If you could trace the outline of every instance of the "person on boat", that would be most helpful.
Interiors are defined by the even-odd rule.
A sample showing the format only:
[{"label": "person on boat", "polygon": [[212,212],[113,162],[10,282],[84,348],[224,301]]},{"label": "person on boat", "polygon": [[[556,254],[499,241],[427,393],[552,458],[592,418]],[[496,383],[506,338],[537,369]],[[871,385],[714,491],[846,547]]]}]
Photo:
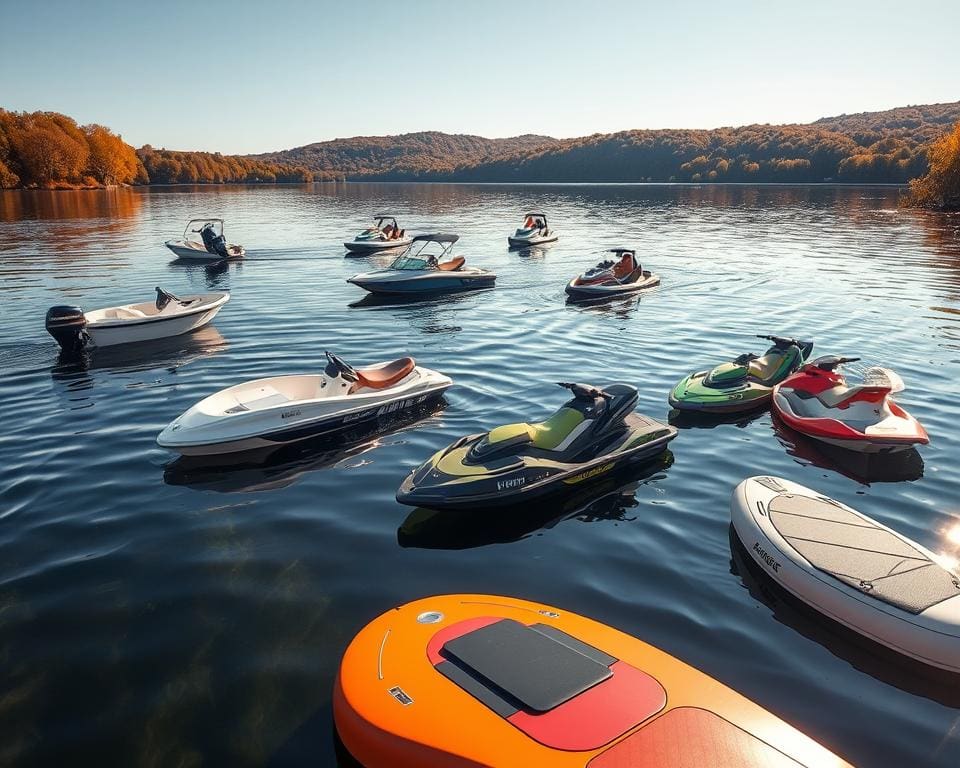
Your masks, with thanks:
[{"label": "person on boat", "polygon": [[383,234],[383,240],[393,240],[393,224],[388,224],[381,230],[380,230]]},{"label": "person on boat", "polygon": [[633,274],[639,267],[634,254],[630,252],[624,252],[621,257],[620,261],[614,266],[614,276],[621,280]]},{"label": "person on boat", "polygon": [[213,223],[207,223],[198,230],[193,230],[194,233],[200,233],[205,249],[210,253],[216,254],[227,259],[229,255],[225,238],[222,234],[217,235]]}]

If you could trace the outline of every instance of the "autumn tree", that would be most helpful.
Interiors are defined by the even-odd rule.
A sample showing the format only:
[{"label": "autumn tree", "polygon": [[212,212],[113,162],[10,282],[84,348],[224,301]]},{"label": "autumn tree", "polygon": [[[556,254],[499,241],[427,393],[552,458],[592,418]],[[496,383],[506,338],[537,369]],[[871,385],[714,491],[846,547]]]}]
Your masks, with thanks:
[{"label": "autumn tree", "polygon": [[954,125],[952,130],[933,143],[928,150],[929,172],[924,176],[910,182],[910,201],[917,206],[948,210],[960,210],[960,121]]}]

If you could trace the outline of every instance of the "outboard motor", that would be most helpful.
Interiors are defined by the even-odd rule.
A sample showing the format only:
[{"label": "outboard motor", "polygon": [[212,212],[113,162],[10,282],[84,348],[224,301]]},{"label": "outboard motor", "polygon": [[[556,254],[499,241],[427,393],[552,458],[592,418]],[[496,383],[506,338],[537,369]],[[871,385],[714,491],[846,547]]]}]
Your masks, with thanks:
[{"label": "outboard motor", "polygon": [[78,352],[83,349],[89,338],[85,330],[87,323],[82,309],[78,306],[58,305],[50,308],[46,313],[45,324],[46,329],[65,352]]}]

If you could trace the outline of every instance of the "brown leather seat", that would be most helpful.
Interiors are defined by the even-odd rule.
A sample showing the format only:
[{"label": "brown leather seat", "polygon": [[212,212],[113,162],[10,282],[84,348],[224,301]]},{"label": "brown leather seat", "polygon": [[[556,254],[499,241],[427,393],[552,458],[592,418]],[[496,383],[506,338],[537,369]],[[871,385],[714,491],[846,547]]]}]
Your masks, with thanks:
[{"label": "brown leather seat", "polygon": [[384,366],[371,369],[357,369],[358,380],[351,388],[351,392],[361,388],[383,389],[391,386],[409,375],[415,368],[415,360],[409,356],[395,360]]},{"label": "brown leather seat", "polygon": [[465,257],[461,256],[457,256],[445,262],[438,264],[438,269],[446,271],[454,271],[459,269],[465,264]]},{"label": "brown leather seat", "polygon": [[631,275],[636,269],[636,264],[635,259],[632,254],[624,254],[619,263],[615,265],[613,272],[615,277],[621,280]]}]

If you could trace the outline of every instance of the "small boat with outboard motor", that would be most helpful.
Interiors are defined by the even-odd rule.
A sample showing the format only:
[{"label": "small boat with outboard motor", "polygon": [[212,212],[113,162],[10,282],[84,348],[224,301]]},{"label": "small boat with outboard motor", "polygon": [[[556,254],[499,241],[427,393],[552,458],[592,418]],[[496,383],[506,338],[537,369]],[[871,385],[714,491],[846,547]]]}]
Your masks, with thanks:
[{"label": "small boat with outboard motor", "polygon": [[600,622],[561,608],[502,595],[456,594],[431,596],[390,609],[363,627],[345,650],[333,690],[333,720],[345,753],[343,762],[374,768],[478,768],[482,766],[551,768],[841,768],[849,764],[780,718],[705,673],[647,643]]},{"label": "small boat with outboard motor", "polygon": [[336,355],[326,352],[327,364],[321,374],[287,375],[249,381],[220,391],[200,401],[168,425],[157,438],[158,445],[189,456],[235,453],[279,446],[323,435],[331,435],[440,398],[453,381],[441,373],[416,365],[414,358],[406,357],[361,368],[355,368]]},{"label": "small boat with outboard motor", "polygon": [[522,226],[517,228],[512,236],[508,236],[508,245],[512,248],[524,248],[554,242],[559,239],[559,234],[548,226],[546,214],[536,211],[532,211],[525,214]]},{"label": "small boat with outboard motor", "polygon": [[668,397],[670,405],[679,410],[709,413],[729,413],[749,410],[767,405],[772,397],[773,387],[799,368],[812,352],[815,343],[771,335],[757,335],[773,343],[762,356],[751,353],[742,354],[733,360],[703,371],[688,375],[675,386]]},{"label": "small boat with outboard motor", "polygon": [[345,242],[344,247],[349,251],[355,253],[368,253],[408,246],[414,238],[406,234],[405,229],[401,229],[394,215],[387,213],[379,213],[374,215],[375,225],[360,232],[354,240]]},{"label": "small boat with outboard motor", "polygon": [[[406,250],[395,259],[387,268],[355,275],[346,281],[375,294],[402,296],[458,292],[493,287],[497,278],[494,272],[465,265],[465,257],[450,255],[451,250],[460,237],[455,234],[436,233],[415,236]],[[436,254],[427,252],[432,246],[439,250]]]},{"label": "small boat with outboard motor", "polygon": [[656,286],[660,284],[660,277],[643,268],[637,259],[635,250],[626,248],[614,248],[609,251],[613,255],[613,259],[605,259],[571,280],[567,285],[565,291],[571,300],[586,300],[603,298],[631,293]]},{"label": "small boat with outboard motor", "polygon": [[157,287],[154,301],[105,308],[85,312],[78,306],[59,305],[50,308],[46,314],[45,327],[65,352],[73,352],[88,347],[104,347],[143,342],[180,335],[201,328],[210,322],[231,296],[226,291],[180,297]]},{"label": "small boat with outboard motor", "polygon": [[740,543],[761,570],[787,591],[827,617],[884,646],[929,665],[956,673],[960,671],[960,577],[955,564],[851,507],[797,483],[777,477],[759,476],[743,480],[734,491],[731,501],[732,523]]},{"label": "small boat with outboard motor", "polygon": [[[224,220],[217,218],[191,219],[186,225],[182,239],[165,242],[166,247],[181,259],[204,261],[216,261],[241,258],[246,254],[243,246],[227,243],[224,233]],[[200,239],[192,237],[194,235],[200,235]]]},{"label": "small boat with outboard motor", "polygon": [[819,357],[773,388],[773,412],[789,427],[802,434],[839,447],[863,453],[888,453],[906,450],[915,445],[929,443],[929,438],[923,426],[911,415],[893,400],[891,395],[904,390],[905,386],[900,376],[888,368],[870,367],[864,372],[861,382],[851,385],[838,369],[845,364],[856,362],[860,358],[832,356]]},{"label": "small boat with outboard motor", "polygon": [[613,384],[601,388],[579,383],[559,383],[573,395],[559,410],[542,422],[508,424],[485,433],[465,436],[438,452],[408,475],[397,492],[397,500],[401,503],[438,509],[455,507],[464,508],[515,504],[593,479],[633,462],[659,455],[678,432],[675,428],[634,412],[638,398],[637,388],[626,384]]}]

